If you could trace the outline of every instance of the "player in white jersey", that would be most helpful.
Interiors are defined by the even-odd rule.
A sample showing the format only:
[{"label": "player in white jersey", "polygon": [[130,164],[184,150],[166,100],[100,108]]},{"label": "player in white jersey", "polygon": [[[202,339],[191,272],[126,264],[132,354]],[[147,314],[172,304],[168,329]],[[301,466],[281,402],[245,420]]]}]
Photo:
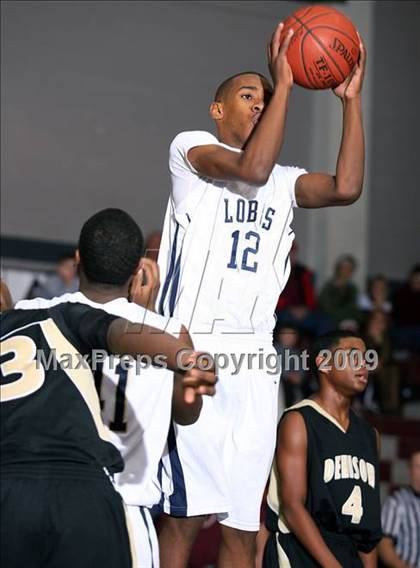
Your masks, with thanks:
[{"label": "player in white jersey", "polygon": [[[159,536],[162,568],[183,568],[187,563],[192,544],[206,514],[216,513],[222,526],[218,567],[253,567],[255,538],[259,525],[259,509],[274,450],[277,421],[277,394],[279,373],[271,376],[266,366],[259,370],[260,355],[272,354],[273,315],[278,297],[286,284],[290,269],[289,252],[294,236],[291,224],[294,207],[314,208],[353,203],[361,194],[364,168],[364,146],[361,113],[361,96],[365,59],[364,47],[361,43],[361,57],[352,76],[333,91],[343,102],[343,134],[335,175],[309,173],[299,168],[276,165],[283,141],[288,101],[293,79],[286,55],[292,32],[281,41],[282,24],[278,25],[269,44],[269,63],[274,85],[258,73],[241,73],[224,81],[218,89],[210,113],[217,126],[217,137],[205,131],[182,132],[171,143],[169,162],[172,190],[166,214],[159,261],[163,282],[158,303],[160,313],[177,317],[187,327],[197,347],[205,345],[210,352],[227,355],[230,364],[219,372],[218,390],[214,398],[205,401],[199,420],[191,426],[176,427],[166,464],[174,490],[165,498],[164,509],[168,514]],[[244,365],[238,373],[232,354],[243,358]]]},{"label": "player in white jersey", "polygon": [[[170,425],[171,411],[177,424],[190,424],[198,418],[202,404],[201,397],[198,392],[194,403],[185,403],[181,375],[176,375],[174,387],[173,373],[169,369],[154,367],[139,370],[133,365],[128,369],[117,359],[104,358],[103,363],[96,366],[95,378],[101,403],[103,421],[110,431],[110,440],[120,451],[124,459],[124,470],[115,476],[116,487],[121,494],[129,512],[137,555],[137,568],[159,568],[159,557],[156,534],[149,509],[159,502],[161,495],[159,463],[164,451]],[[108,209],[99,212],[87,221],[81,231],[77,256],[79,260],[80,291],[47,300],[39,298],[32,300],[19,302],[16,307],[23,309],[43,308],[64,302],[78,302],[102,309],[109,313],[123,317],[135,323],[143,323],[177,336],[181,333],[181,324],[172,318],[165,318],[128,300],[129,294],[147,305],[152,287],[157,279],[157,266],[146,259],[142,258],[143,240],[139,227],[129,215],[119,209]],[[142,287],[142,274],[137,272],[140,263],[147,276],[148,284]],[[202,386],[201,394],[214,394],[214,385]],[[151,273],[155,267],[156,274]]]}]

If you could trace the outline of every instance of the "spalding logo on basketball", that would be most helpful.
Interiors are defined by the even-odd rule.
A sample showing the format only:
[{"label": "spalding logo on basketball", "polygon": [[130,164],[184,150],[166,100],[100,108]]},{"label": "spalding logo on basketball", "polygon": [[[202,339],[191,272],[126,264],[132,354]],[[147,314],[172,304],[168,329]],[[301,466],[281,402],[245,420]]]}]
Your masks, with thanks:
[{"label": "spalding logo on basketball", "polygon": [[321,89],[334,88],[343,82],[352,71],[359,57],[359,39],[355,27],[349,19],[339,11],[328,6],[316,5],[297,10],[285,20],[282,35],[292,28],[294,32],[287,53],[287,58],[292,69],[295,83],[309,89]]}]

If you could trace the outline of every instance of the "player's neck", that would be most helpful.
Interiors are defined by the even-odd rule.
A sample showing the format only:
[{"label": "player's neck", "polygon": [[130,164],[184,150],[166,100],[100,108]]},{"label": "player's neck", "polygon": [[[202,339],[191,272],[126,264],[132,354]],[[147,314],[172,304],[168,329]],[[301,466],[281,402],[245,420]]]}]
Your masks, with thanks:
[{"label": "player's neck", "polygon": [[242,149],[244,147],[245,143],[237,138],[233,133],[226,131],[222,128],[218,127],[218,138],[220,142],[234,148]]},{"label": "player's neck", "polygon": [[312,399],[321,406],[324,410],[338,421],[342,425],[345,430],[347,430],[349,423],[349,415],[351,403],[351,399],[339,393],[331,388],[321,388]]},{"label": "player's neck", "polygon": [[128,284],[120,287],[108,285],[103,285],[90,282],[85,278],[81,276],[80,281],[79,291],[83,294],[90,300],[96,303],[104,304],[119,298],[128,298]]}]

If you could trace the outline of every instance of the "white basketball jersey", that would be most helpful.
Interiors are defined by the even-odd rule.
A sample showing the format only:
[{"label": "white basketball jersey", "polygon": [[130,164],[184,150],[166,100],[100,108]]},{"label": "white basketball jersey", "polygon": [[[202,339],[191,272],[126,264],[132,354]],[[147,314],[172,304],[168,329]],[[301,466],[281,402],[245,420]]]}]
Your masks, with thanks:
[{"label": "white basketball jersey", "polygon": [[200,176],[187,159],[189,149],[201,145],[216,144],[237,152],[241,151],[222,144],[210,133],[197,131],[180,133],[171,144],[169,162],[172,184],[172,192],[167,208],[159,259],[160,271],[163,282],[158,303],[160,313],[177,317],[189,330],[191,334],[208,334],[229,333],[269,337],[274,326],[274,313],[277,300],[287,281],[290,271],[289,253],[294,236],[291,224],[296,203],[294,190],[296,179],[307,171],[299,168],[275,166],[266,185],[259,187],[250,186],[241,182],[219,182]]},{"label": "white basketball jersey", "polygon": [[[138,375],[134,366],[127,371],[122,368],[117,358],[108,358],[95,372],[95,379],[101,403],[103,422],[110,430],[110,440],[121,452],[125,465],[123,472],[115,475],[116,486],[126,504],[150,507],[159,502],[161,494],[161,489],[158,474],[159,462],[164,450],[167,438],[171,415],[173,384],[173,372],[167,369],[152,367],[140,370]],[[46,300],[40,298],[22,301],[16,305],[16,309],[31,309],[48,307],[64,302],[77,302],[89,305],[137,323],[144,323],[172,334],[178,337],[181,326],[178,321],[160,316],[122,298],[103,304],[94,303],[81,293],[77,292]]]}]

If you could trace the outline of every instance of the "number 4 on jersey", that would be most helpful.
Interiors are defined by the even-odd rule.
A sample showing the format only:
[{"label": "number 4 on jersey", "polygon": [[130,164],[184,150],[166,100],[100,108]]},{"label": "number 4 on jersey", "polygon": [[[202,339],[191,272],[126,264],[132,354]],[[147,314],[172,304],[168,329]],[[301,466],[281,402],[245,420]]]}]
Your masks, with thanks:
[{"label": "number 4 on jersey", "polygon": [[362,499],[362,495],[360,486],[356,485],[350,495],[346,502],[343,504],[341,512],[344,515],[350,515],[352,518],[351,523],[355,524],[359,524],[363,515]]}]

